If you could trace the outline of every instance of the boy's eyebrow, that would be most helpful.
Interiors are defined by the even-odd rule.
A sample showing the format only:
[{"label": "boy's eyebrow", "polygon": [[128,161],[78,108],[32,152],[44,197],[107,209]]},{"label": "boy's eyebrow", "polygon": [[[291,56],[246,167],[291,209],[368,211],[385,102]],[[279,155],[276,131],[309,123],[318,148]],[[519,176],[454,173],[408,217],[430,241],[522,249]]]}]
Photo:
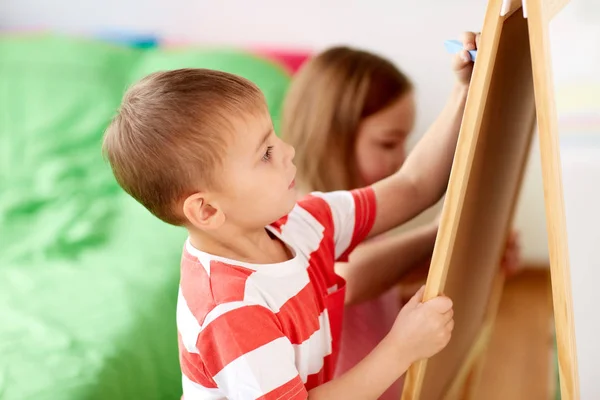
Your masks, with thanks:
[{"label": "boy's eyebrow", "polygon": [[408,136],[409,133],[404,130],[396,129],[388,129],[383,132],[381,136],[385,138],[391,138],[404,137]]},{"label": "boy's eyebrow", "polygon": [[267,141],[271,135],[274,129],[270,128],[263,137],[256,148],[256,152],[259,152],[263,146]]}]

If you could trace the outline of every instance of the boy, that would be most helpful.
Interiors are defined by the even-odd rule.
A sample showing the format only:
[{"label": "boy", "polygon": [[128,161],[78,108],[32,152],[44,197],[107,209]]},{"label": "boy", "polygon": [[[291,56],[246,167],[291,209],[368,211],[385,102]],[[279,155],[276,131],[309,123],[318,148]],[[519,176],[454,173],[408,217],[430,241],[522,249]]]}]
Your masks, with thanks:
[{"label": "boy", "polygon": [[[345,282],[333,272],[334,261],[345,260],[357,244],[405,222],[435,203],[443,194],[448,179],[468,85],[457,85],[454,104],[447,107],[412,153],[398,173],[370,187],[349,192],[314,193],[297,203],[294,187],[294,149],[276,137],[263,95],[255,85],[240,77],[211,70],[185,69],[152,74],[130,88],[124,97],[121,109],[106,132],[103,150],[121,187],[159,218],[168,223],[185,227],[190,235],[183,248],[177,319],[184,399],[374,399],[403,374],[414,361],[434,355],[448,344],[453,326],[452,302],[442,296],[422,304],[422,290],[402,309],[391,332],[370,355],[340,378],[332,379],[339,342]],[[468,58],[456,57],[456,74],[470,75],[472,66]],[[471,34],[465,38],[465,48],[475,48],[475,36]]]}]

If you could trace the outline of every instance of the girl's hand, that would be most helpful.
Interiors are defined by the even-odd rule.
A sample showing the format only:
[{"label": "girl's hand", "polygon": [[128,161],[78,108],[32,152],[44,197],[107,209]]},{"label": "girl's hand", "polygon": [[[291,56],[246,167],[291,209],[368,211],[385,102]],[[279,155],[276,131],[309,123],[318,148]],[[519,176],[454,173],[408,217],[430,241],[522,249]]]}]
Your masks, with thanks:
[{"label": "girl's hand", "polygon": [[462,38],[463,46],[463,50],[455,55],[452,64],[452,68],[456,75],[458,84],[469,86],[474,64],[470,58],[469,50],[476,50],[478,47],[480,37],[480,33],[468,32],[464,32]]},{"label": "girl's hand", "polygon": [[519,273],[522,267],[521,258],[521,252],[520,248],[519,237],[516,231],[511,231],[507,241],[501,262],[501,267],[505,274],[507,278],[509,278]]}]

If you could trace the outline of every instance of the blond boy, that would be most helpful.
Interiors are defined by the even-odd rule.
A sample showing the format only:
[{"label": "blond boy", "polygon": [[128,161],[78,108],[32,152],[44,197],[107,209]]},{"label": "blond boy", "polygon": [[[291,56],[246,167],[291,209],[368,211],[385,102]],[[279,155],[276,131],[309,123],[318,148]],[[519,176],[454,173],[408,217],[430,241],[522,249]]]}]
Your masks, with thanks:
[{"label": "blond boy", "polygon": [[[396,174],[363,190],[313,193],[297,203],[294,185],[294,149],[276,137],[262,92],[248,80],[226,73],[201,69],[185,69],[151,74],[128,90],[118,114],[106,132],[103,150],[121,187],[164,222],[185,227],[190,234],[183,248],[177,318],[184,399],[375,399],[407,370],[412,362],[432,356],[448,344],[453,326],[452,301],[442,296],[422,303],[422,289],[402,310],[387,337],[360,363],[338,379],[333,379],[343,312],[345,281],[334,273],[334,262],[344,260],[360,242],[402,224],[435,203],[443,195],[449,175],[467,90],[466,85],[457,87],[448,105]],[[471,64],[468,58],[456,57],[455,68],[459,74],[470,74]],[[475,48],[475,35],[467,35],[464,45]]]}]

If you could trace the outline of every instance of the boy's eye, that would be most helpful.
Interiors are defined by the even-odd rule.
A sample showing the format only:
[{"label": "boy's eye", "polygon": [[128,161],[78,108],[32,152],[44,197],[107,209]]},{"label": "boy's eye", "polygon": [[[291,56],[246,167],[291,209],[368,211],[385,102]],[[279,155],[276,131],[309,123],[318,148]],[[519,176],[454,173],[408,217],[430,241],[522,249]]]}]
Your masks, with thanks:
[{"label": "boy's eye", "polygon": [[268,146],[267,149],[262,158],[263,161],[269,161],[271,157],[273,146]]},{"label": "boy's eye", "polygon": [[381,147],[384,149],[389,150],[394,149],[396,146],[397,145],[396,142],[380,142],[379,145]]}]

